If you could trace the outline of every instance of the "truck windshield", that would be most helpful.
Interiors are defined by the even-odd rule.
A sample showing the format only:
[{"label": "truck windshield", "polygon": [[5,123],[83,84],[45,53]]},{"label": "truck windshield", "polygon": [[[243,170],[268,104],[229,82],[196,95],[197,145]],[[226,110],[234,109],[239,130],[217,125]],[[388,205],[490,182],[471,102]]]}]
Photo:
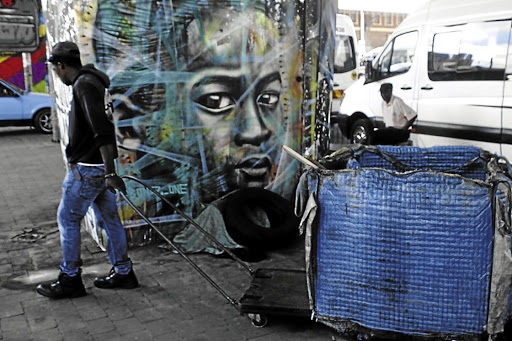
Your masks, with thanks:
[{"label": "truck windshield", "polygon": [[356,69],[357,63],[355,53],[355,43],[352,37],[347,35],[336,35],[336,50],[334,62],[334,73],[342,73],[351,71]]}]

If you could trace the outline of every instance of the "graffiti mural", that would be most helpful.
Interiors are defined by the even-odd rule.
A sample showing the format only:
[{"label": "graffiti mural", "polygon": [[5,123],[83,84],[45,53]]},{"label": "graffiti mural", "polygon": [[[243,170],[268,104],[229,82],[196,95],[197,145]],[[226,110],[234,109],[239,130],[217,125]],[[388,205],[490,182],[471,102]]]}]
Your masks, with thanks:
[{"label": "graffiti mural", "polygon": [[[35,92],[47,93],[47,85],[46,78],[47,74],[46,65],[46,37],[45,20],[42,12],[40,10],[39,25],[39,44],[36,50],[30,53],[31,69],[28,74],[32,76],[27,80],[32,84],[28,84],[28,87]],[[16,53],[0,53],[0,78],[5,80],[17,86],[22,89],[27,89],[27,85],[25,81],[25,73],[22,55],[21,51]]]},{"label": "graffiti mural", "polygon": [[[117,167],[120,174],[133,175],[143,180],[189,215],[196,217],[207,207],[240,188],[264,188],[292,200],[300,169],[300,163],[282,151],[282,146],[286,145],[296,150],[303,148],[304,58],[306,1],[301,0],[241,1],[180,1],[104,0],[58,1],[48,2],[48,30],[51,44],[67,39],[77,42],[82,50],[82,63],[93,63],[111,77],[111,92],[114,100],[116,129],[120,156]],[[177,233],[185,226],[184,219],[148,190],[127,180],[128,196],[155,222]],[[137,214],[120,200],[120,213],[125,227],[134,228],[146,225]],[[58,89],[57,105],[65,112],[69,89]],[[102,224],[90,218],[91,224]],[[314,108],[315,103],[310,101],[307,105]]]}]

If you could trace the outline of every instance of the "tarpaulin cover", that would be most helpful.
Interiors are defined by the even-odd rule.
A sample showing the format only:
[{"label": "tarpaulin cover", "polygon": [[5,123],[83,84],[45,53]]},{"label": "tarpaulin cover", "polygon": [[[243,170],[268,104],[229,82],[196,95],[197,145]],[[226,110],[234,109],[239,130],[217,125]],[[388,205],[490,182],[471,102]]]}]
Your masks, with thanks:
[{"label": "tarpaulin cover", "polygon": [[[347,163],[349,168],[341,170],[313,170],[309,172],[309,190],[317,203],[315,222],[308,226],[312,252],[307,251],[310,296],[316,319],[341,330],[352,324],[371,329],[417,335],[434,334],[449,335],[480,334],[488,330],[488,321],[496,328],[497,313],[489,320],[491,288],[491,276],[499,278],[504,268],[493,268],[493,219],[495,192],[486,157],[480,149],[469,147],[441,147],[430,149],[411,147],[369,147],[355,153]],[[506,306],[493,301],[493,310],[500,310],[499,319],[504,318]],[[510,285],[502,285],[501,301],[507,301]],[[510,241],[504,243],[510,252]]]}]

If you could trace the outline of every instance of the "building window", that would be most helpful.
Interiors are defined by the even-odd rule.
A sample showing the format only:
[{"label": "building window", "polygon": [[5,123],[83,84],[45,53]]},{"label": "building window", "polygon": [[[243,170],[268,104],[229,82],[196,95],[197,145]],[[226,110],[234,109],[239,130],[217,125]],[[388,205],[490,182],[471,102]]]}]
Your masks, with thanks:
[{"label": "building window", "polygon": [[359,17],[358,12],[354,11],[350,11],[350,12],[345,14],[349,15],[354,24],[354,25],[358,25],[359,23]]},{"label": "building window", "polygon": [[372,16],[372,24],[376,26],[382,26],[382,18],[381,14],[377,13],[373,13]]},{"label": "building window", "polygon": [[399,14],[397,15],[396,16],[396,23],[397,27],[405,18],[405,15],[403,14]]},{"label": "building window", "polygon": [[393,26],[393,14],[391,13],[388,13],[384,14],[384,25],[389,27],[392,26]]}]

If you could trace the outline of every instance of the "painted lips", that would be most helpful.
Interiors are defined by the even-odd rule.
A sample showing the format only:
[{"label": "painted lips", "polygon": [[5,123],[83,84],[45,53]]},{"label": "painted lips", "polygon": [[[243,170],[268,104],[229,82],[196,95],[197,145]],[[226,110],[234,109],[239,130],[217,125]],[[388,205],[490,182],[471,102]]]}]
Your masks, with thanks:
[{"label": "painted lips", "polygon": [[242,173],[245,179],[244,182],[257,181],[262,181],[266,179],[269,174],[272,164],[269,157],[266,155],[256,156],[254,155],[244,159],[242,162],[237,164],[235,168],[241,173]]}]

